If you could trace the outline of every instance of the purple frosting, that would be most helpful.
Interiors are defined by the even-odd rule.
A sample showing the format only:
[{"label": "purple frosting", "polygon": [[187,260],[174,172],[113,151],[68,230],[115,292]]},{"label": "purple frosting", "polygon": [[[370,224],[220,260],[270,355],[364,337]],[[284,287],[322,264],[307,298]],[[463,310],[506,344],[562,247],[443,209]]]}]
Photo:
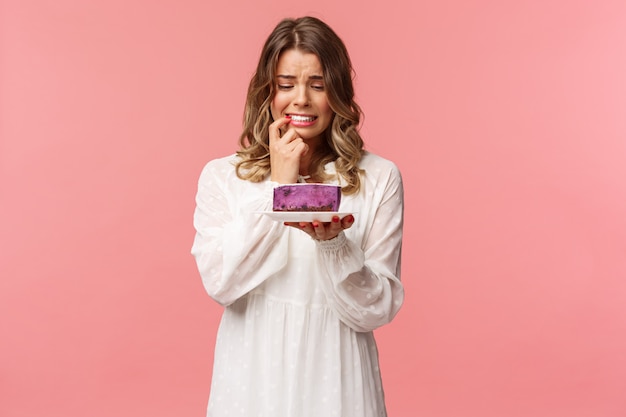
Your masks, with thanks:
[{"label": "purple frosting", "polygon": [[341,196],[341,190],[340,186],[324,184],[292,184],[278,186],[274,188],[273,206],[273,211],[327,211],[338,212]]}]

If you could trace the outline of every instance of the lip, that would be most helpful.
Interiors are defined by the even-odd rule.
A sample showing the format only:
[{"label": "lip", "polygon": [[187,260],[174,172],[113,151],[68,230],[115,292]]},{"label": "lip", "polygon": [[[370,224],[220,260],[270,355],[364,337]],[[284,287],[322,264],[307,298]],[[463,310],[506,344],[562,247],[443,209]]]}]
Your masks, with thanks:
[{"label": "lip", "polygon": [[[286,116],[291,119],[290,125],[297,127],[307,127],[312,125],[316,123],[318,119],[318,117],[314,115],[306,114],[287,113]],[[311,120],[304,120],[299,118],[313,119]]]}]

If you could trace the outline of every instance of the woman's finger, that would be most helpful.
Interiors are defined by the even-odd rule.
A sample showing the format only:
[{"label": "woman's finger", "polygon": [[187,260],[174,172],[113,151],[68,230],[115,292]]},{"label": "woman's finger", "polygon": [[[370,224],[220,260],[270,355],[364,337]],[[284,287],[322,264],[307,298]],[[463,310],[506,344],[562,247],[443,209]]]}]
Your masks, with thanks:
[{"label": "woman's finger", "polygon": [[342,218],[340,224],[341,222],[342,229],[347,229],[351,227],[354,223],[355,219],[353,215],[352,214],[348,214],[350,215],[347,215]]},{"label": "woman's finger", "polygon": [[[283,139],[290,130],[283,132],[283,128],[290,123],[291,119],[286,117],[283,117],[273,122],[269,127],[270,141],[275,140]],[[291,129],[294,135],[295,137],[295,130]]]}]

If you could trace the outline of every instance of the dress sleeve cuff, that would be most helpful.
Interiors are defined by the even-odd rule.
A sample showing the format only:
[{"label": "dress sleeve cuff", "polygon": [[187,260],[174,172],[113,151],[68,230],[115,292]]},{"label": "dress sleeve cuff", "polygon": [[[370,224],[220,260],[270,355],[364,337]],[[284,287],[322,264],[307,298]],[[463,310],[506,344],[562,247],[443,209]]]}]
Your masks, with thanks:
[{"label": "dress sleeve cuff", "polygon": [[344,232],[342,230],[335,238],[328,240],[315,240],[317,247],[323,251],[328,252],[333,252],[345,246],[347,242],[347,238]]}]

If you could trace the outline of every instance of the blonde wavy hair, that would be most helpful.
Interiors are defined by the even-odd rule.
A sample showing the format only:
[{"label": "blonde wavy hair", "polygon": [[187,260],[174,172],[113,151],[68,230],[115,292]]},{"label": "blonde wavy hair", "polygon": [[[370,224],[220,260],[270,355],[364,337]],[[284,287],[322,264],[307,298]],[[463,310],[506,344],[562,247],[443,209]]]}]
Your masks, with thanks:
[{"label": "blonde wavy hair", "polygon": [[243,129],[239,140],[240,148],[236,153],[240,157],[236,165],[236,173],[239,178],[255,182],[263,181],[270,172],[269,133],[269,125],[273,122],[270,106],[275,94],[275,73],[279,57],[284,51],[293,49],[315,54],[321,63],[328,102],[335,115],[328,129],[324,132],[325,140],[312,156],[310,174],[315,181],[324,182],[332,178],[324,172],[324,165],[334,160],[337,173],[345,180],[341,191],[346,194],[353,194],[359,191],[361,184],[359,162],[364,152],[364,143],[358,131],[363,112],[354,99],[354,90],[352,80],[354,73],[347,50],[343,42],[327,24],[316,18],[306,16],[295,19],[283,19],[274,29],[264,44],[256,70],[249,84],[244,114]]}]

